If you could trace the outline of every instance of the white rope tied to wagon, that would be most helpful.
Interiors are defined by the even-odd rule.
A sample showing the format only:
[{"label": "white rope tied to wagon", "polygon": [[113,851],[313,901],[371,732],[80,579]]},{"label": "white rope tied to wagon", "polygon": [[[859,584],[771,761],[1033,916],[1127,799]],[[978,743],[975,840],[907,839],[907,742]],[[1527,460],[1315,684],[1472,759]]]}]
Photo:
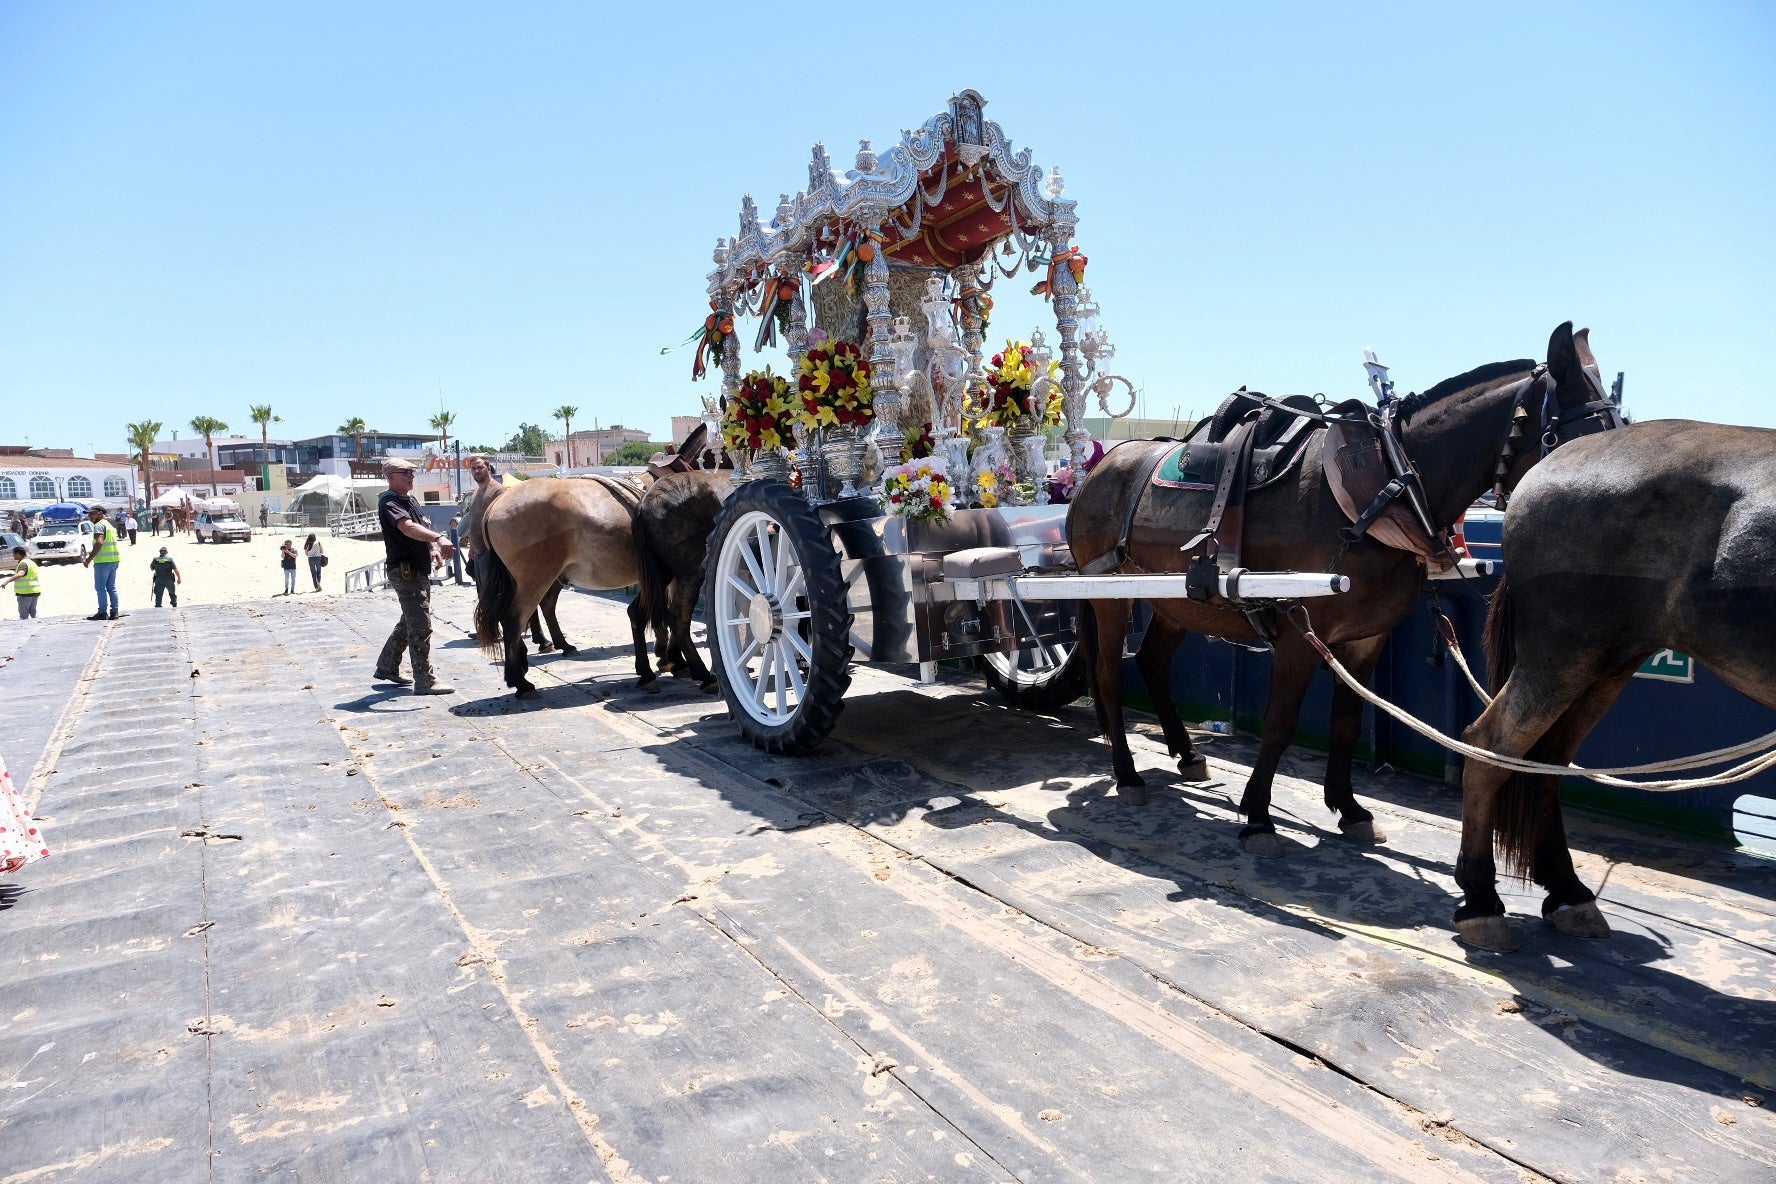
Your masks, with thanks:
[{"label": "white rope tied to wagon", "polygon": [[[1671,792],[1712,787],[1744,781],[1776,766],[1776,731],[1729,747],[1688,757],[1602,769],[1589,769],[1574,765],[1559,765],[1495,753],[1447,736],[1376,694],[1352,675],[1314,632],[1310,622],[1303,624],[1289,617],[1337,677],[1365,701],[1422,736],[1463,756],[1515,772],[1581,777],[1616,787],[1659,792]],[[1645,781],[1627,781],[1617,775],[1658,773],[1703,767],[1748,756],[1752,757],[1719,772],[1700,778]],[[1452,653],[1478,696],[1489,705],[1493,699],[1480,686],[1460,654],[1459,644],[1450,646]]]}]

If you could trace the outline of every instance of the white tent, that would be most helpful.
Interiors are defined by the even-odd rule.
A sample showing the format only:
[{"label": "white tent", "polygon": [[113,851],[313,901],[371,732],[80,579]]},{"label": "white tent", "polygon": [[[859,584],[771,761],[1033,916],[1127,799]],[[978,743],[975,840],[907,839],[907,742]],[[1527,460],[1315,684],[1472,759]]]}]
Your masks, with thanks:
[{"label": "white tent", "polygon": [[358,512],[373,507],[385,483],[374,479],[352,479],[332,474],[318,474],[302,485],[289,491],[287,506],[290,512],[317,511],[324,510],[330,514]]},{"label": "white tent", "polygon": [[197,500],[181,487],[175,486],[167,489],[149,503],[152,508],[168,508],[184,506]]}]

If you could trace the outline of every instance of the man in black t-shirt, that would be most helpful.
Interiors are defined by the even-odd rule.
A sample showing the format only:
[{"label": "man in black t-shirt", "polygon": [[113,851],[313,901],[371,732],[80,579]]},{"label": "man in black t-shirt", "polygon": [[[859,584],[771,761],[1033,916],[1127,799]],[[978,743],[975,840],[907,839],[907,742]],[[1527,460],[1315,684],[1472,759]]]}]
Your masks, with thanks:
[{"label": "man in black t-shirt", "polygon": [[[436,680],[430,661],[430,578],[436,552],[448,556],[454,549],[444,536],[429,527],[419,504],[411,495],[416,468],[405,460],[391,459],[384,462],[384,474],[390,487],[378,500],[378,514],[385,546],[388,583],[395,590],[401,606],[401,617],[381,651],[375,673],[375,680],[405,685],[411,681],[414,695],[453,694],[454,688]],[[411,654],[412,680],[400,676],[400,668],[403,652]]]}]

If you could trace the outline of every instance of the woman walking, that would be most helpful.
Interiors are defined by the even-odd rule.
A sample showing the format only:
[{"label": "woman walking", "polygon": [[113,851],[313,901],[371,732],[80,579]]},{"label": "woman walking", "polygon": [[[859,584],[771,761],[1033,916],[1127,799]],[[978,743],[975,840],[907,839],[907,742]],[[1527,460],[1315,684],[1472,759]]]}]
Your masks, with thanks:
[{"label": "woman walking", "polygon": [[284,595],[294,594],[296,589],[297,553],[292,539],[285,539],[280,549],[280,557],[284,580]]},{"label": "woman walking", "polygon": [[307,556],[309,570],[313,584],[313,591],[320,592],[322,584],[321,572],[327,561],[324,549],[316,534],[311,533],[305,542],[303,550]]}]

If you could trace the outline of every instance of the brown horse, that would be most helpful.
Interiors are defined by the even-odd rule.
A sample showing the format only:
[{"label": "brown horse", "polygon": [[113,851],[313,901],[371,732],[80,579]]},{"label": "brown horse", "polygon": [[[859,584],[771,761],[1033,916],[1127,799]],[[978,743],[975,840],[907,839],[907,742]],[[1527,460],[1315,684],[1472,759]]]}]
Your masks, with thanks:
[{"label": "brown horse", "polygon": [[[1463,739],[1492,752],[1566,765],[1648,655],[1670,647],[1689,654],[1730,685],[1768,708],[1776,704],[1776,431],[1690,421],[1651,421],[1560,447],[1520,485],[1505,520],[1504,549],[1509,585],[1500,584],[1488,620],[1488,649],[1497,695]],[[1510,867],[1547,889],[1541,915],[1557,930],[1582,936],[1606,937],[1610,930],[1590,891],[1578,880],[1567,846],[1556,777],[1513,773],[1470,759],[1463,776],[1463,835],[1455,877],[1465,896],[1455,915],[1456,932],[1469,944],[1502,953],[1520,944],[1495,888],[1494,839]]]},{"label": "brown horse", "polygon": [[[1387,546],[1368,535],[1347,546],[1339,533],[1348,523],[1326,481],[1315,442],[1293,477],[1252,492],[1245,505],[1243,564],[1253,570],[1330,571],[1350,577],[1350,592],[1309,602],[1313,628],[1344,664],[1366,683],[1392,629],[1412,609],[1426,578],[1419,556]],[[1592,361],[1583,332],[1575,337],[1568,322],[1556,329],[1549,343],[1546,377],[1528,360],[1491,364],[1404,399],[1398,413],[1402,448],[1421,476],[1425,505],[1436,528],[1450,528],[1478,496],[1494,485],[1500,456],[1505,454],[1507,489],[1540,457],[1535,446],[1507,453],[1509,433],[1521,405],[1529,415],[1550,414],[1549,379],[1563,414],[1580,409],[1593,391],[1583,372]],[[1281,856],[1285,851],[1270,814],[1271,786],[1279,761],[1294,737],[1304,696],[1321,660],[1300,631],[1282,623],[1277,630],[1259,757],[1239,806],[1247,821],[1239,836],[1242,846],[1260,856]],[[1159,600],[1136,660],[1171,751],[1187,779],[1207,779],[1207,764],[1196,752],[1168,691],[1174,655],[1189,630],[1241,642],[1257,642],[1261,636],[1243,613],[1219,598],[1207,601]],[[1070,507],[1066,529],[1074,558],[1081,568],[1114,550],[1130,498],[1151,498],[1148,460],[1168,442],[1129,442],[1112,450],[1083,484]],[[1119,795],[1145,802],[1144,780],[1137,774],[1123,728],[1121,651],[1133,604],[1127,600],[1099,600],[1082,613],[1081,632],[1101,728],[1110,742]],[[1348,840],[1380,843],[1386,839],[1351,791],[1351,764],[1364,704],[1341,683],[1334,689],[1324,799]],[[1179,551],[1199,525],[1188,521],[1145,526],[1137,519],[1123,569],[1182,572],[1193,554]]]},{"label": "brown horse", "polygon": [[[491,653],[503,652],[506,682],[522,700],[539,694],[526,677],[528,662],[521,625],[546,603],[550,620],[561,580],[589,590],[615,590],[638,584],[640,573],[632,532],[634,515],[642,496],[641,489],[612,478],[576,479],[538,478],[524,482],[493,501],[482,524],[489,548],[476,610],[477,639]],[[640,597],[629,606],[639,685],[646,687],[656,681],[645,649],[645,628],[650,609]]]}]

